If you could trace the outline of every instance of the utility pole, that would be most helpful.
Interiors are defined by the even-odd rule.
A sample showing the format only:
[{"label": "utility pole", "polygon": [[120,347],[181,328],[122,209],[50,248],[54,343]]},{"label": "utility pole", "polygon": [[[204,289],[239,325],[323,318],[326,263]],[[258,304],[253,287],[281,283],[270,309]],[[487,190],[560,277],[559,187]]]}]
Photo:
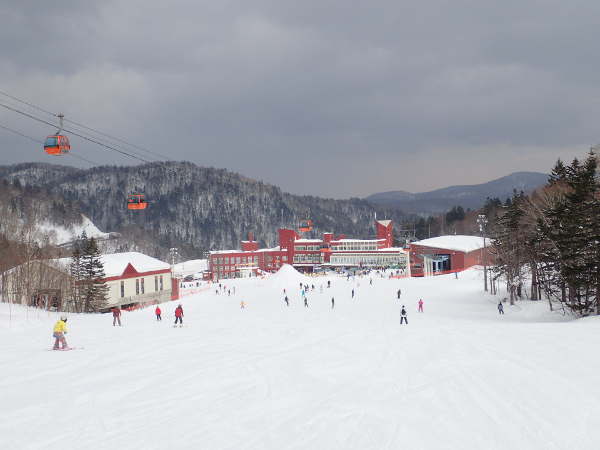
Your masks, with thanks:
[{"label": "utility pole", "polygon": [[487,272],[487,256],[486,243],[485,228],[488,222],[486,215],[480,214],[478,216],[477,223],[479,227],[480,234],[483,239],[483,247],[482,251],[483,253],[482,257],[484,268],[484,291],[486,292],[488,291]]}]

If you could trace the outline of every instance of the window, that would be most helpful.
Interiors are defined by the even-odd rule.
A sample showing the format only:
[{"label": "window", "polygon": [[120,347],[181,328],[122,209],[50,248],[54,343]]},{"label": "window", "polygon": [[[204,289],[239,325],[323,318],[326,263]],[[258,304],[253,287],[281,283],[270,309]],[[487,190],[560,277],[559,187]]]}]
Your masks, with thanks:
[{"label": "window", "polygon": [[158,276],[155,276],[154,278],[155,292],[159,291],[158,290]]},{"label": "window", "polygon": [[47,138],[44,145],[47,146],[57,146],[58,144],[57,138],[53,136]]},{"label": "window", "polygon": [[139,295],[140,291],[140,285],[139,281],[141,280],[137,279],[136,280],[136,295]]},{"label": "window", "polygon": [[145,292],[145,285],[144,281],[145,281],[142,277],[141,282],[141,294],[144,294]]},{"label": "window", "polygon": [[160,291],[162,291],[164,289],[163,284],[163,277],[161,274],[160,279]]},{"label": "window", "polygon": [[122,299],[125,295],[125,290],[124,281],[121,281],[120,284],[120,295]]}]

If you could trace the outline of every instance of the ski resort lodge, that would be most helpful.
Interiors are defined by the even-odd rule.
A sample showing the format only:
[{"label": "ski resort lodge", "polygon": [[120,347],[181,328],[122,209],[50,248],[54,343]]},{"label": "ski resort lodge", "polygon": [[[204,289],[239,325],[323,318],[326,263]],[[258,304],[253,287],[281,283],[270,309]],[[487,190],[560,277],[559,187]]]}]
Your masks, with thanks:
[{"label": "ski resort lodge", "polygon": [[414,242],[410,244],[410,270],[412,276],[427,276],[452,271],[461,271],[475,265],[492,264],[493,256],[489,250],[491,242],[487,238],[484,252],[484,241],[482,237],[476,236],[454,235],[445,235]]},{"label": "ski resort lodge", "polygon": [[[136,252],[127,252],[101,255],[105,273],[104,280],[108,287],[107,309],[113,306],[135,306],[150,303],[160,303],[178,298],[179,292],[179,281],[171,278],[170,265],[155,258]],[[55,260],[33,261],[26,265],[18,266],[2,274],[0,286],[3,300],[51,309],[72,311],[73,307],[69,303],[73,282],[69,269],[71,258],[63,258]],[[26,287],[20,285],[25,270],[32,284]]]},{"label": "ski resort lodge", "polygon": [[332,233],[323,233],[322,238],[302,238],[294,229],[279,229],[279,246],[272,248],[260,249],[251,232],[247,241],[242,241],[240,250],[211,251],[209,257],[209,270],[213,279],[244,277],[251,276],[259,271],[274,272],[285,264],[293,265],[296,269],[306,272],[312,272],[322,267],[394,267],[402,270],[408,267],[408,254],[404,249],[393,247],[393,225],[391,220],[376,220],[375,224],[376,230],[376,239],[347,239],[344,235],[336,236]]}]

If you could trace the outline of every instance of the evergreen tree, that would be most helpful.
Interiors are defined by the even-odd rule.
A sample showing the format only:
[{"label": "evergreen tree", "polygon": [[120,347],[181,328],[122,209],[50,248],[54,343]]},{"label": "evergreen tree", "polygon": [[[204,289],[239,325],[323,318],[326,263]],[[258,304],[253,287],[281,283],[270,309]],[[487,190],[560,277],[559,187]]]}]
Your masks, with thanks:
[{"label": "evergreen tree", "polygon": [[105,274],[100,252],[97,245],[96,241],[93,237],[88,239],[81,258],[82,264],[82,279],[81,283],[84,308],[84,312],[96,312],[106,307],[107,302],[108,288],[104,280]]}]

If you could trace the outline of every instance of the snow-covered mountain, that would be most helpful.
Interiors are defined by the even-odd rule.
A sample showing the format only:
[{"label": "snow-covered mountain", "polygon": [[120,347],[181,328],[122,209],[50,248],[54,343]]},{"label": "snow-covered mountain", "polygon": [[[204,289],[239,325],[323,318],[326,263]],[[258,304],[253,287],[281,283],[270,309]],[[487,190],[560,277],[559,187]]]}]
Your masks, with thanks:
[{"label": "snow-covered mountain", "polygon": [[513,190],[529,192],[546,183],[549,175],[536,172],[516,172],[509,175],[486,183],[474,185],[458,185],[421,193],[412,193],[404,191],[391,191],[378,193],[370,195],[365,199],[375,204],[396,207],[407,213],[436,213],[445,212],[455,205],[473,209],[482,207],[487,197],[504,199],[512,196]]},{"label": "snow-covered mountain", "polygon": [[[87,170],[70,168],[48,164],[31,163],[0,167],[0,177],[10,181],[18,180],[21,185],[51,193],[75,205],[101,229],[118,232],[123,235],[122,245],[116,250],[125,251],[141,249],[156,257],[166,259],[169,247],[178,247],[183,257],[201,257],[207,249],[238,248],[240,241],[251,231],[265,245],[274,246],[277,241],[277,229],[281,227],[297,227],[300,221],[311,218],[315,225],[314,233],[330,231],[351,236],[368,237],[374,235],[373,222],[375,215],[392,219],[398,223],[404,216],[398,209],[379,207],[360,199],[338,200],[284,193],[280,188],[221,169],[200,167],[188,162],[158,162],[130,167],[101,166]],[[144,211],[129,211],[126,206],[127,194],[142,191],[151,205]]]}]

